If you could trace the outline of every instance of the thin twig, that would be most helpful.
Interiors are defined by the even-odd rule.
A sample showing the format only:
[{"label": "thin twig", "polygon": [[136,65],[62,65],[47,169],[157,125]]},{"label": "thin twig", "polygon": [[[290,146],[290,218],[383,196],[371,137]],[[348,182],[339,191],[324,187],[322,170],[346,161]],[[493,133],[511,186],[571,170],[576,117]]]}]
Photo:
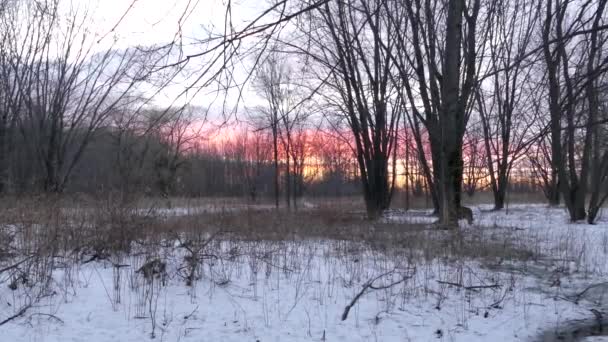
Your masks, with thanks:
[{"label": "thin twig", "polygon": [[1,326],[19,317],[24,315],[25,313],[32,305],[31,304],[26,306],[25,306],[22,308],[15,314],[7,318],[0,322],[0,326]]},{"label": "thin twig", "polygon": [[597,287],[604,286],[608,286],[608,282],[601,282],[603,283],[598,283],[587,286],[584,290],[579,293],[569,297],[574,298],[574,303],[578,304],[578,303],[583,296],[590,290]]},{"label": "thin twig", "polygon": [[501,284],[481,285],[465,286],[459,283],[449,282],[445,281],[437,280],[438,283],[457,287],[466,289],[467,290],[488,289],[501,288]]},{"label": "thin twig", "polygon": [[22,264],[35,257],[37,255],[35,254],[32,255],[12,265],[6,267],[2,269],[0,269],[0,274],[4,272],[18,267]]},{"label": "thin twig", "polygon": [[387,285],[378,286],[374,286],[373,283],[378,280],[388,275],[394,274],[396,270],[393,270],[382,274],[378,276],[364,284],[363,288],[361,290],[352,300],[345,308],[341,317],[342,321],[346,320],[348,316],[350,310],[356,303],[365,293],[369,289],[375,290],[379,290],[386,289],[399,284],[411,277],[409,276],[404,276],[399,280]]}]

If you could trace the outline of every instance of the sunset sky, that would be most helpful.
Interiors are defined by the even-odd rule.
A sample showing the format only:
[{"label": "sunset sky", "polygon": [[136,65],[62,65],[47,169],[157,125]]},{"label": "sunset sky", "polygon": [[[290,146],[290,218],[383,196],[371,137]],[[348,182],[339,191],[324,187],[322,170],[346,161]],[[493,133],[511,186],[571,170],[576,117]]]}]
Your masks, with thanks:
[{"label": "sunset sky", "polygon": [[[197,41],[209,36],[209,31],[217,33],[223,30],[226,1],[218,0],[99,0],[74,0],[73,4],[81,5],[89,10],[89,15],[95,22],[96,35],[104,37],[106,43],[123,48],[139,45],[148,46],[162,44],[173,41],[179,31],[183,42],[184,55],[199,53],[205,48]],[[234,138],[236,133],[246,129],[242,121],[247,121],[246,112],[251,110],[257,105],[265,103],[247,86],[243,100],[239,105],[239,118],[231,118],[231,125],[217,127],[223,120],[221,105],[225,94],[221,94],[217,98],[214,93],[215,87],[201,90],[194,98],[188,94],[187,99],[194,106],[211,107],[204,130],[207,143],[221,143]],[[243,0],[232,3],[233,22],[236,28],[242,27],[270,6],[266,1]],[[186,99],[178,96],[192,79],[187,77],[164,90],[156,97],[154,103],[160,107],[169,105],[179,98],[176,103],[180,103]],[[188,76],[193,77],[197,75],[196,71],[206,60],[200,59],[189,65],[194,71]],[[402,162],[397,162],[398,175],[404,173]],[[246,66],[240,66],[244,69],[235,71],[245,74]],[[348,132],[344,132],[344,136],[349,136]],[[229,95],[228,103],[232,100]]]},{"label": "sunset sky", "polygon": [[[93,18],[98,36],[105,36],[106,44],[124,48],[139,45],[148,46],[168,43],[175,40],[180,31],[184,55],[200,53],[205,47],[201,45],[200,40],[208,37],[210,32],[216,33],[223,32],[227,1],[217,0],[77,0],[71,3],[89,8],[89,16]],[[200,58],[190,63],[183,79],[177,80],[174,85],[166,88],[154,102],[160,106],[167,105],[175,100],[187,84],[192,84],[205,60]],[[237,30],[255,18],[268,6],[265,1],[243,0],[232,2],[232,22]],[[214,86],[207,89],[202,89],[193,97],[193,90],[176,101],[181,104],[187,99],[192,104],[206,107],[215,100],[219,107],[223,99],[216,99]],[[259,99],[249,90],[245,93],[247,105],[258,103]],[[244,69],[248,66],[241,65],[242,70],[235,70],[239,74],[245,75]],[[202,84],[203,79],[196,84]]]}]

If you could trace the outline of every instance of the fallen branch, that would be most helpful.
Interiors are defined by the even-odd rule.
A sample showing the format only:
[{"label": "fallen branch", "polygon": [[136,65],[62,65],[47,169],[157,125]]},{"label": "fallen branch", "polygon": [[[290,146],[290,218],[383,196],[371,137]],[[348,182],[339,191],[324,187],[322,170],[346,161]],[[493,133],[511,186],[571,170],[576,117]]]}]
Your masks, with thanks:
[{"label": "fallen branch", "polygon": [[25,306],[18,311],[18,312],[11,316],[10,316],[2,321],[0,322],[0,326],[1,326],[19,317],[24,315],[26,312],[31,306],[31,304],[26,306]]},{"label": "fallen branch", "polygon": [[462,288],[466,290],[470,290],[487,289],[501,288],[501,284],[481,285],[465,286],[459,283],[449,282],[445,281],[437,280],[438,283],[457,287]]},{"label": "fallen branch", "polygon": [[35,257],[36,257],[36,254],[34,254],[14,264],[1,269],[0,270],[0,274],[4,272],[18,267],[22,264]]},{"label": "fallen branch", "polygon": [[44,316],[48,318],[49,320],[53,319],[57,321],[62,324],[64,324],[64,321],[58,317],[52,314],[42,313],[33,313],[29,316],[30,318],[30,319],[35,316]]},{"label": "fallen branch", "polygon": [[195,309],[189,314],[184,316],[184,320],[187,320],[194,315],[197,311],[199,307],[198,304]]},{"label": "fallen branch", "polygon": [[345,308],[341,317],[342,321],[346,320],[351,309],[361,297],[365,294],[368,289],[377,290],[387,289],[402,283],[411,277],[412,275],[404,276],[399,280],[389,284],[388,285],[374,286],[374,282],[388,275],[394,274],[396,270],[392,270],[392,271],[384,273],[378,276],[364,284],[362,289],[351,301]]},{"label": "fallen branch", "polygon": [[600,334],[601,333],[603,332],[603,313],[595,309],[591,309],[590,311],[594,314],[596,321],[597,326]]},{"label": "fallen branch", "polygon": [[569,298],[564,298],[571,301],[572,301],[576,304],[578,304],[581,298],[590,290],[594,288],[602,286],[607,286],[608,288],[608,282],[601,282],[603,283],[598,283],[587,286],[584,290],[577,294],[568,297],[571,297]]}]

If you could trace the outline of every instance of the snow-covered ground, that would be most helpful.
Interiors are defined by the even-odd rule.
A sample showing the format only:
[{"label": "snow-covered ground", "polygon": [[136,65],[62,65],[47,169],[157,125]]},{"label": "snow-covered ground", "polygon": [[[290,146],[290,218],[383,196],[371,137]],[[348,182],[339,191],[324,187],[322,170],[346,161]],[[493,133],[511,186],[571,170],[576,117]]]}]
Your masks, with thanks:
[{"label": "snow-covered ground", "polygon": [[[603,283],[608,273],[608,222],[602,220],[598,225],[569,224],[564,210],[538,205],[510,206],[509,211],[491,212],[485,207],[475,209],[476,225],[462,227],[472,240],[501,243],[510,239],[517,240],[515,246],[530,250],[530,259],[507,260],[498,255],[482,258],[452,255],[448,251],[416,252],[397,243],[392,248],[378,248],[362,242],[325,240],[281,241],[219,240],[206,246],[191,287],[186,284],[189,267],[187,250],[172,245],[99,261],[56,268],[51,281],[54,291],[17,318],[0,326],[0,341],[186,341],[535,341],[550,340],[551,332],[568,334],[571,325],[592,323],[594,315],[590,310],[604,311],[603,297],[608,287],[600,284],[585,291],[589,285]],[[0,322],[15,314],[32,291],[23,285],[11,290],[4,282],[0,291]],[[387,222],[428,223],[434,220],[424,211],[392,211],[383,220]],[[156,257],[166,263],[166,278],[145,276],[141,266]],[[452,232],[438,232],[431,227],[418,233],[445,235]],[[348,306],[352,306],[347,315],[343,317]]]}]

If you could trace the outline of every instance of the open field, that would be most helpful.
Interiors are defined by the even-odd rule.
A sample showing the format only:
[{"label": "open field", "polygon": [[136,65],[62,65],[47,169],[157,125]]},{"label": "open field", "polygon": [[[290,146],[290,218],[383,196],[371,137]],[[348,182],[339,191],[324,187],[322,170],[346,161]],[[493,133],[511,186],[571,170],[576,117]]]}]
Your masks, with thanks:
[{"label": "open field", "polygon": [[378,341],[544,341],[581,340],[590,335],[599,335],[606,310],[608,235],[608,220],[601,220],[597,225],[569,224],[564,209],[528,204],[511,205],[508,211],[491,212],[486,205],[474,206],[475,222],[471,227],[463,222],[459,231],[437,230],[428,210],[390,210],[379,222],[366,221],[355,203],[310,202],[297,212],[275,211],[266,204],[247,206],[230,200],[189,202],[173,199],[170,208],[155,200],[128,205],[110,200],[95,202],[39,199],[15,201],[2,210],[0,237],[0,336],[7,341]]},{"label": "open field", "polygon": [[529,342],[608,341],[608,0],[0,0],[0,342],[183,342],[294,342],[512,341]]}]

